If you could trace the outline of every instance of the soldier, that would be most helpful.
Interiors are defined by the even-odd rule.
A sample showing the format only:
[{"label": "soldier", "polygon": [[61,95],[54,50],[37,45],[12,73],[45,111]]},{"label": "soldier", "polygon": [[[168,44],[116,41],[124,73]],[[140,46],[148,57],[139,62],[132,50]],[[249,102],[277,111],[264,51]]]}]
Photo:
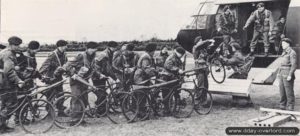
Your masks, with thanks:
[{"label": "soldier", "polygon": [[[15,72],[15,67],[17,64],[16,53],[19,49],[19,45],[23,42],[22,41],[19,37],[13,36],[8,39],[9,45],[8,47],[0,52],[0,70],[1,68],[0,77],[0,94],[3,94],[9,92],[17,91],[17,87],[22,88],[24,84],[24,83],[18,76],[16,70]],[[12,112],[15,108],[16,103],[17,99],[16,95],[13,93],[11,93],[7,95],[1,95],[0,101],[1,99],[0,120],[0,133],[10,132],[14,130],[14,129],[7,126],[7,121],[11,117],[6,114]]]},{"label": "soldier", "polygon": [[[18,58],[17,56],[18,67],[20,67],[16,71],[18,75],[21,80],[26,80],[26,82],[25,86],[20,89],[20,91],[25,90],[23,91],[27,91],[30,89],[34,87],[34,79],[36,78],[40,78],[41,80],[41,77],[37,69],[37,64],[35,55],[39,50],[40,45],[39,42],[35,41],[31,41],[28,45],[27,51],[23,53],[22,52]],[[19,124],[19,111],[17,111],[15,117],[15,123],[18,124]]]},{"label": "soldier", "polygon": [[276,22],[273,29],[272,33],[272,37],[271,35],[270,40],[273,40],[274,38],[274,44],[275,50],[278,54],[279,53],[280,45],[280,43],[281,39],[285,37],[285,21],[286,21],[284,16],[282,16],[278,19],[280,20]]},{"label": "soldier", "polygon": [[164,67],[164,64],[166,60],[169,55],[168,53],[168,49],[167,46],[162,46],[161,50],[159,54],[156,58],[155,61],[156,59],[156,66],[160,67]]},{"label": "soldier", "polygon": [[224,5],[223,11],[217,20],[217,31],[223,34],[226,34],[231,35],[235,33],[237,33],[238,24],[238,20],[235,12],[231,11],[230,9],[230,5],[226,5],[225,7]]},{"label": "soldier", "polygon": [[[17,73],[22,80],[28,79],[26,81],[26,86],[25,86],[21,89],[29,89],[35,86],[33,84],[33,79],[37,78],[41,78],[37,69],[37,63],[35,55],[39,50],[40,45],[39,42],[35,41],[31,41],[28,45],[27,51],[19,55],[21,56],[17,57],[18,67],[19,65],[19,70],[17,70]],[[31,80],[28,80],[29,79]]]},{"label": "soldier", "polygon": [[281,65],[279,68],[278,78],[279,78],[280,101],[280,109],[285,110],[285,109],[288,110],[293,111],[294,109],[295,102],[294,87],[295,74],[294,73],[297,67],[297,55],[295,51],[290,47],[292,43],[292,41],[288,38],[283,38],[282,41],[281,45],[283,50],[283,52],[281,56],[282,60]]},{"label": "soldier", "polygon": [[128,90],[130,88],[128,88],[131,83],[133,78],[134,72],[136,69],[137,55],[132,51],[131,47],[135,48],[134,47],[133,45],[129,44],[126,49],[122,51],[122,54],[116,57],[116,55],[114,58],[113,65],[116,70],[117,70],[116,75],[119,80],[120,80],[121,84],[120,89],[124,90]]},{"label": "soldier", "polygon": [[[88,94],[81,95],[88,89],[88,86],[76,80],[76,76],[78,76],[84,80],[88,81],[91,76],[95,72],[93,66],[94,61],[96,52],[98,46],[96,42],[88,42],[86,46],[86,51],[82,53],[80,53],[72,60],[71,60],[64,65],[64,68],[68,74],[69,75],[73,77],[70,79],[71,93],[72,95],[76,96],[82,100],[85,106],[89,105],[88,104]],[[74,101],[74,99],[71,103],[71,105],[73,113],[77,113],[73,111],[81,111],[85,109],[80,109],[80,102],[78,101]],[[75,119],[73,123],[77,123],[80,118],[78,118],[78,115],[74,114],[71,116]]]},{"label": "soldier", "polygon": [[257,7],[257,10],[253,12],[252,13],[248,19],[243,29],[246,30],[249,25],[253,22],[254,22],[254,30],[252,40],[250,46],[250,55],[253,55],[259,37],[261,37],[263,39],[265,56],[266,58],[268,56],[270,43],[269,42],[269,35],[271,35],[271,32],[273,28],[274,20],[273,22],[272,12],[266,9],[264,3],[258,3],[256,7]]},{"label": "soldier", "polygon": [[[204,88],[208,89],[209,86],[208,81],[208,76],[209,72],[207,58],[208,54],[206,50],[207,50],[208,46],[214,43],[215,41],[212,39],[206,40],[202,40],[202,38],[203,37],[199,36],[195,38],[194,43],[195,44],[193,47],[193,54],[195,62],[195,67],[197,68],[201,68],[201,70],[197,71],[197,73],[196,77],[198,82],[197,81],[197,86],[200,88]],[[206,94],[205,94],[199,96],[204,96],[201,98],[197,96],[196,100],[197,99],[198,99],[204,102],[206,102]]]},{"label": "soldier", "polygon": [[[174,53],[167,58],[164,64],[164,67],[167,74],[162,77],[163,80],[170,81],[172,80],[177,79],[178,75],[183,73],[183,63],[181,60],[181,59],[185,54],[185,50],[181,47],[177,47],[174,51]],[[164,115],[167,116],[170,114],[169,103],[169,101],[167,100],[165,101],[164,102]],[[163,95],[164,99],[169,99],[165,97],[167,97],[171,90],[164,90],[162,93],[162,97]],[[177,85],[177,83],[169,85],[168,84],[168,88],[175,89],[177,89],[173,87]],[[175,97],[179,98],[179,94],[175,94]]]},{"label": "soldier", "polygon": [[[117,80],[117,78],[115,74],[116,70],[117,69],[114,69],[112,65],[113,63],[113,55],[116,50],[117,52],[118,43],[114,41],[111,41],[107,44],[107,48],[103,51],[97,54],[96,55],[95,60],[94,67],[97,72],[102,74],[94,74],[92,77],[92,81],[95,86],[104,86],[106,83],[107,78],[105,77],[110,77],[115,80]],[[100,93],[95,95],[97,95],[97,99],[95,103],[96,105],[101,103],[106,97],[106,95],[102,95],[106,93],[100,92],[98,92]],[[98,107],[98,112],[105,112],[105,104],[103,104],[103,106]],[[101,90],[105,91],[103,87]]]},{"label": "soldier", "polygon": [[[46,60],[44,62],[39,70],[40,75],[41,73],[42,78],[42,82],[43,82],[49,85],[60,81],[62,80],[62,69],[63,65],[67,63],[68,60],[65,53],[67,46],[68,42],[64,40],[60,40],[56,42],[57,49],[50,53]],[[62,95],[63,89],[63,85],[60,85],[56,87],[46,92],[45,91],[45,95],[49,101],[51,101],[50,99],[54,97],[59,97]],[[65,107],[64,108],[62,104],[63,100],[56,105],[59,111],[59,114],[63,114]]]},{"label": "soldier", "polygon": [[[137,63],[137,70],[135,71],[134,78],[134,82],[135,84],[139,84],[144,81],[156,75],[156,73],[154,59],[153,57],[156,49],[157,45],[153,43],[151,43],[146,45],[145,50],[146,52],[141,55]],[[149,81],[148,83],[143,84],[145,85],[149,85]]]},{"label": "soldier", "polygon": [[234,45],[235,41],[231,41],[231,39],[229,35],[223,35],[223,41],[219,46],[219,50],[217,50],[220,54],[221,55],[223,56],[221,57],[228,58],[232,58],[230,57],[234,54],[234,50],[235,50],[232,46],[233,43]]}]

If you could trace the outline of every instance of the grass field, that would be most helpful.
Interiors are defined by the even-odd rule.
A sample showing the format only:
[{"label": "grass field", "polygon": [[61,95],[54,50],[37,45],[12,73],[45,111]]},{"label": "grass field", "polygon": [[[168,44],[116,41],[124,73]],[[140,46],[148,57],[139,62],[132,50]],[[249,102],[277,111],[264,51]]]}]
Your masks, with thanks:
[{"label": "grass field", "polygon": [[[213,95],[214,103],[212,112],[207,115],[199,115],[194,112],[190,118],[182,119],[178,119],[171,117],[167,117],[128,124],[127,123],[121,124],[112,124],[107,118],[91,119],[87,119],[88,124],[84,126],[80,126],[72,129],[61,129],[54,127],[47,133],[42,135],[46,136],[50,135],[61,136],[133,136],[155,136],[159,135],[164,136],[200,136],[204,135],[221,136],[226,136],[225,130],[227,127],[242,126],[249,126],[246,121],[259,116],[258,106],[261,106],[269,108],[278,108],[279,94],[278,87],[274,85],[251,85],[250,95],[254,106],[246,107],[242,105],[233,107],[232,105],[232,100],[231,96],[221,95]],[[299,69],[296,73],[295,89],[296,99],[296,105],[295,110],[300,111],[300,87],[299,83],[300,79],[300,73]],[[28,136],[31,134],[26,134],[21,128],[17,126],[16,131],[8,134],[3,134],[3,136]],[[249,74],[249,79],[255,77],[262,69],[252,69]],[[299,127],[299,122],[288,122],[282,126],[290,126]],[[44,61],[45,57],[38,57],[38,63],[40,64]],[[191,60],[190,58],[187,67],[188,69],[193,67]],[[67,85],[65,89],[69,89]],[[14,125],[11,120],[11,125]]]}]

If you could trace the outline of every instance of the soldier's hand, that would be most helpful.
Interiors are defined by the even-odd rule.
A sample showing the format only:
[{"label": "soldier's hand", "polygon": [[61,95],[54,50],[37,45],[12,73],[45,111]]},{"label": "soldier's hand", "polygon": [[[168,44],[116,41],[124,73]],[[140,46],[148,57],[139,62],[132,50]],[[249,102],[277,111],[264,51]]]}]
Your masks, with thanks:
[{"label": "soldier's hand", "polygon": [[287,79],[287,81],[291,81],[292,77],[290,76],[288,76]]},{"label": "soldier's hand", "polygon": [[282,38],[285,38],[285,35],[283,34],[282,33],[280,37]]},{"label": "soldier's hand", "polygon": [[23,81],[19,81],[18,83],[18,87],[21,88],[25,85],[25,82]]},{"label": "soldier's hand", "polygon": [[247,28],[247,26],[245,26],[244,25],[243,30],[246,30]]},{"label": "soldier's hand", "polygon": [[220,32],[221,30],[221,28],[218,28],[217,31]]},{"label": "soldier's hand", "polygon": [[213,39],[208,40],[209,42],[214,43],[216,41]]},{"label": "soldier's hand", "polygon": [[178,73],[181,74],[183,74],[185,72],[181,69],[179,69]]},{"label": "soldier's hand", "polygon": [[235,29],[234,28],[233,33],[237,33],[237,29]]},{"label": "soldier's hand", "polygon": [[272,34],[272,32],[269,32],[268,35],[271,36]]}]

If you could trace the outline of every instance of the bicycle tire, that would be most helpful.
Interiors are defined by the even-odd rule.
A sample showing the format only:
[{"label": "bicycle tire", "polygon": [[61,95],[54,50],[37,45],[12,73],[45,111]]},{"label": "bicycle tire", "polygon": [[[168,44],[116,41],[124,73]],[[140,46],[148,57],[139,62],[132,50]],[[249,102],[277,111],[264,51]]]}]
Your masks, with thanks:
[{"label": "bicycle tire", "polygon": [[52,104],[48,101],[41,99],[34,99],[30,101],[23,106],[20,112],[19,117],[20,124],[23,130],[28,133],[35,134],[39,134],[47,132],[53,127],[55,118],[54,108]]},{"label": "bicycle tire", "polygon": [[[195,112],[199,114],[200,115],[206,115],[210,113],[212,109],[213,104],[213,100],[211,92],[207,91],[207,89],[203,90],[205,88],[198,88],[198,90],[195,90],[195,94],[194,97],[195,95],[194,101],[195,99],[195,106],[194,108]],[[206,99],[205,101],[202,99]],[[205,93],[206,91],[206,95]],[[204,96],[205,95],[207,96]]]},{"label": "bicycle tire", "polygon": [[[226,77],[226,71],[223,63],[218,59],[215,58],[211,60],[210,67],[210,73],[212,77],[215,82],[220,84],[224,82]],[[214,72],[219,72],[221,73],[218,77],[217,73]]]},{"label": "bicycle tire", "polygon": [[[169,109],[171,110],[171,114],[176,118],[185,118],[190,117],[193,112],[194,108],[194,97],[191,91],[187,89],[181,88],[179,88],[175,90],[174,91],[171,95],[169,101]],[[175,95],[178,93],[179,97]],[[190,103],[187,103],[188,102]]]},{"label": "bicycle tire", "polygon": [[118,124],[122,123],[127,122],[127,118],[125,116],[122,111],[122,104],[125,94],[126,93],[118,93],[120,94],[119,97],[121,98],[117,98],[116,94],[112,94],[108,95],[106,106],[106,115],[112,123],[117,124]]},{"label": "bicycle tire", "polygon": [[[80,125],[83,120],[85,116],[85,106],[82,100],[77,97],[73,95],[65,95],[60,97],[56,100],[54,105],[56,118],[55,119],[55,125],[60,128],[65,129],[74,127]],[[64,106],[67,108],[62,111],[59,110],[56,106],[58,102],[62,102],[63,106]],[[74,108],[74,106],[72,106],[72,103],[77,103],[79,107],[77,107],[77,109],[73,109],[75,110],[75,114],[72,108]],[[76,119],[75,117],[76,115]],[[60,115],[61,114],[63,115]]]}]

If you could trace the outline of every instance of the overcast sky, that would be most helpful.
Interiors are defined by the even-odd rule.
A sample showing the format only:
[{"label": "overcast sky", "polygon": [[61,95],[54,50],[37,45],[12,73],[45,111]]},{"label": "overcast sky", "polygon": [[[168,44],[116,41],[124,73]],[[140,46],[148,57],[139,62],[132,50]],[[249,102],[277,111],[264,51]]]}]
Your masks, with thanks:
[{"label": "overcast sky", "polygon": [[53,43],[60,39],[83,41],[103,41],[114,40],[118,41],[129,40],[146,40],[154,36],[163,39],[176,38],[176,34],[182,26],[190,21],[190,17],[193,13],[201,0],[2,0],[1,7],[1,42],[6,42],[8,37],[15,35],[20,36],[26,42],[33,40],[37,40],[43,43]]}]

